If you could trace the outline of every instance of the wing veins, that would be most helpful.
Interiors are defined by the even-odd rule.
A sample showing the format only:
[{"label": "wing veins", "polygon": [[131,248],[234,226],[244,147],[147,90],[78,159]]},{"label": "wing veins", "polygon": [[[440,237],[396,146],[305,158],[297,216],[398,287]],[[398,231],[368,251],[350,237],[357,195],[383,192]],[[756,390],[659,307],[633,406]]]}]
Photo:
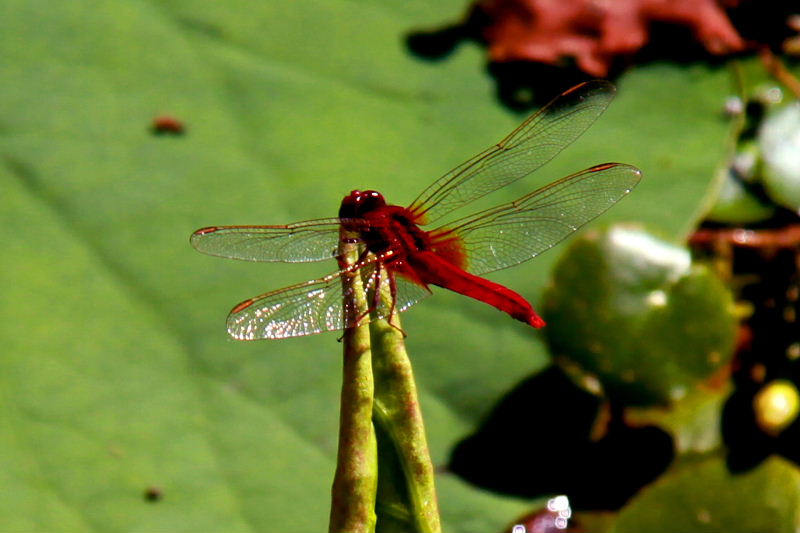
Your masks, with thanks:
[{"label": "wing veins", "polygon": [[370,321],[371,316],[361,316],[358,310],[347,308],[356,299],[348,297],[344,286],[341,281],[343,275],[356,272],[362,277],[362,287],[370,301],[370,295],[390,282],[390,276],[394,276],[397,289],[397,300],[394,305],[379,298],[377,306],[371,313],[378,318],[387,318],[391,312],[403,311],[430,294],[430,290],[402,279],[383,267],[383,262],[387,260],[387,255],[377,256],[371,254],[354,264],[317,279],[300,283],[262,294],[244,301],[233,308],[228,317],[228,333],[235,338],[245,340],[286,338],[342,329],[356,324],[348,322],[359,316],[362,324]]},{"label": "wing veins", "polygon": [[641,173],[632,166],[608,163],[590,168],[543,187],[516,200],[460,219],[448,228],[439,228],[431,232],[449,236],[454,233],[460,238],[465,249],[469,251],[470,263],[466,269],[475,274],[482,274],[505,268],[528,260],[553,246],[581,227],[607,210],[630,191],[639,181]]},{"label": "wing veins", "polygon": [[[204,228],[197,231],[191,236],[190,242],[194,248],[205,254],[241,260],[264,262],[285,262],[289,263],[318,261],[333,258],[339,243],[339,231],[342,221],[336,218],[326,218],[285,225],[233,226],[224,226]],[[355,226],[359,221],[347,221]]]},{"label": "wing veins", "polygon": [[[608,105],[613,94],[613,86],[604,82],[587,82],[565,93],[532,116],[500,142],[450,171],[430,186],[411,204],[410,209],[422,220],[429,223],[497,189],[524,177],[547,163],[588,129]],[[508,167],[508,176],[501,179],[493,174],[496,168],[501,175],[503,166]],[[517,166],[513,163],[516,158],[525,158]],[[554,136],[559,142],[550,142]]]}]

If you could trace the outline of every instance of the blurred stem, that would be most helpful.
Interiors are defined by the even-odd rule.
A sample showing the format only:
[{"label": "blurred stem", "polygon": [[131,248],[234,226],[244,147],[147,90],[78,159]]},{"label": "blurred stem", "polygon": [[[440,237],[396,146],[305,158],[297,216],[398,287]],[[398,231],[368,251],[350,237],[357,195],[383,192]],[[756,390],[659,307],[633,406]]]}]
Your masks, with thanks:
[{"label": "blurred stem", "polygon": [[759,51],[760,58],[766,69],[775,79],[784,85],[794,94],[795,98],[800,99],[800,81],[786,67],[780,58],[774,54],[769,47],[763,46]]},{"label": "blurred stem", "polygon": [[[714,170],[714,178],[707,189],[684,234],[684,240],[688,240],[706,217],[717,202],[720,193],[728,176],[727,170],[731,164],[736,154],[740,135],[746,124],[746,113],[732,115],[730,122],[728,134],[725,143],[725,155],[717,164]],[[732,66],[733,80],[737,93],[742,102],[747,102],[747,96],[744,91],[744,84],[742,70],[740,64],[734,60]]]},{"label": "blurred stem", "polygon": [[[372,421],[374,388],[370,347],[370,336],[369,325],[346,328],[343,338],[344,359],[337,466],[332,487],[332,501],[329,528],[330,533],[371,533],[375,531],[376,519],[375,510],[378,474],[377,442]],[[342,276],[345,297],[344,312],[358,317],[367,312],[368,308],[360,276],[356,272]],[[351,265],[358,260],[358,247],[342,237],[339,253],[341,269]]]},{"label": "blurred stem", "polygon": [[[370,334],[372,343],[375,386],[374,417],[378,439],[381,477],[378,490],[378,530],[396,529],[381,526],[385,522],[404,523],[416,532],[435,533],[441,531],[440,521],[434,481],[434,471],[429,452],[411,364],[404,343],[404,335],[400,329],[399,317],[394,312],[391,325],[384,320],[373,320],[370,325]],[[393,474],[395,479],[386,480]]]}]

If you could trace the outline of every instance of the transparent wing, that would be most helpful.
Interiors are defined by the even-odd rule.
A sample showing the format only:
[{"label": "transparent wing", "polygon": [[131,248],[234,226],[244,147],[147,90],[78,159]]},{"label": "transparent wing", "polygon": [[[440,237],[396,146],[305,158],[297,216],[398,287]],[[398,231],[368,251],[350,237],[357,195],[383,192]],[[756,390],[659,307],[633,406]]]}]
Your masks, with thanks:
[{"label": "transparent wing", "polygon": [[535,191],[513,202],[460,219],[448,227],[432,231],[431,235],[436,240],[446,241],[454,238],[463,248],[467,259],[466,270],[477,275],[499,270],[531,259],[552,247],[585,224],[603,213],[633,189],[641,179],[641,172],[636,168],[625,164],[608,163],[590,168],[562,179]]},{"label": "transparent wing", "polygon": [[602,113],[612,100],[615,90],[613,84],[598,80],[581,84],[564,93],[529,118],[502,141],[450,171],[431,185],[411,204],[410,209],[420,222],[427,224],[485,195],[528,175],[549,161],[586,131]]},{"label": "transparent wing", "polygon": [[[361,276],[368,304],[375,307],[374,314],[379,318],[388,318],[391,311],[390,303],[375,296],[375,291],[390,286],[392,279],[377,257],[373,256],[346,269],[332,273],[324,277],[268,293],[245,301],[234,307],[227,319],[228,334],[239,340],[279,339],[339,330],[356,325],[358,314],[353,310],[343,308],[346,302],[353,302],[353,295],[345,293],[341,277],[348,272],[358,271]],[[397,276],[394,280],[396,287],[395,312],[402,312],[430,294],[428,289]],[[369,322],[370,315],[361,317],[360,324]]]},{"label": "transparent wing", "polygon": [[200,252],[211,255],[242,260],[264,262],[285,262],[290,263],[319,261],[335,257],[339,242],[341,220],[336,218],[305,221],[286,225],[264,226],[227,226],[203,228],[194,232],[190,239],[191,245]]}]

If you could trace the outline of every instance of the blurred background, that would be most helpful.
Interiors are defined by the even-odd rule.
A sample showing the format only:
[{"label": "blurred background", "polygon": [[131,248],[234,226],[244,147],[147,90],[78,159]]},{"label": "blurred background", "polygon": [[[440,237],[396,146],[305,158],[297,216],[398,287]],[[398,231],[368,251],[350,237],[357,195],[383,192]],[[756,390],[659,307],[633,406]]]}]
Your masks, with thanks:
[{"label": "blurred background", "polygon": [[[645,176],[635,191],[577,237],[534,261],[491,276],[531,300],[549,324],[538,332],[482,304],[442,291],[402,316],[434,459],[444,528],[449,531],[556,530],[795,531],[800,525],[798,392],[800,227],[800,11],[795,3],[747,0],[571,2],[515,1],[248,2],[100,0],[52,3],[6,0],[0,4],[0,244],[0,531],[320,531],[326,526],[336,454],[341,358],[336,332],[283,341],[235,342],[225,332],[226,313],[239,300],[334,271],[335,264],[277,265],[236,262],[199,255],[187,243],[192,230],[209,225],[278,224],[336,215],[341,198],[355,188],[380,190],[392,204],[406,205],[439,176],[503,137],[541,104],[583,79],[609,78],[618,86],[618,96],[592,129],[544,169],[492,195],[492,204],[511,200],[567,174],[610,160],[636,165]],[[546,507],[555,495],[567,495],[571,508]]]}]

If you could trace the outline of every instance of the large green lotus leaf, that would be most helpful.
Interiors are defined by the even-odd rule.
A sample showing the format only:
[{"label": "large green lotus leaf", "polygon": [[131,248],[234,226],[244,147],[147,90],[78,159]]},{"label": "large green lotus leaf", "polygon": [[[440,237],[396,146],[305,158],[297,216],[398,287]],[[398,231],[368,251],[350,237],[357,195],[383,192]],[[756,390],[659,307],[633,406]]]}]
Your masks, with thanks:
[{"label": "large green lotus leaf", "polygon": [[[340,355],[335,333],[279,342],[241,343],[228,340],[223,325],[228,308],[244,298],[331,271],[336,265],[256,265],[200,256],[188,246],[188,235],[197,227],[220,224],[270,224],[335,215],[341,197],[354,188],[380,188],[392,202],[407,203],[440,174],[501,138],[521,120],[496,104],[480,48],[468,44],[444,62],[427,63],[410,56],[402,45],[405,32],[452,19],[465,8],[462,2],[260,2],[75,0],[70,2],[4,1],[0,7],[0,219],[2,223],[0,330],[1,362],[0,529],[35,531],[80,530],[307,531],[325,528],[337,435]],[[722,150],[728,124],[718,112],[729,85],[727,73],[696,66],[651,65],[619,79],[620,96],[592,131],[543,171],[495,195],[498,202],[512,199],[567,173],[611,159],[635,164],[646,173],[642,185],[603,220],[643,220],[675,237],[689,230]],[[434,460],[443,464],[454,442],[468,432],[509,386],[547,363],[539,333],[480,303],[439,292],[404,318],[410,352],[415,362]],[[523,502],[488,495],[442,475],[440,490],[445,527],[451,530],[495,530],[522,512]],[[555,253],[495,276],[536,302]],[[157,114],[172,114],[187,125],[184,136],[152,136],[148,127]],[[146,489],[162,493],[161,501],[145,501]]]},{"label": "large green lotus leaf", "polygon": [[622,511],[609,531],[618,532],[667,532],[674,531],[697,532],[771,532],[796,531],[800,524],[800,473],[795,466],[777,457],[769,459],[751,471],[731,475],[722,459],[710,457],[694,464],[678,465],[634,498]]}]

